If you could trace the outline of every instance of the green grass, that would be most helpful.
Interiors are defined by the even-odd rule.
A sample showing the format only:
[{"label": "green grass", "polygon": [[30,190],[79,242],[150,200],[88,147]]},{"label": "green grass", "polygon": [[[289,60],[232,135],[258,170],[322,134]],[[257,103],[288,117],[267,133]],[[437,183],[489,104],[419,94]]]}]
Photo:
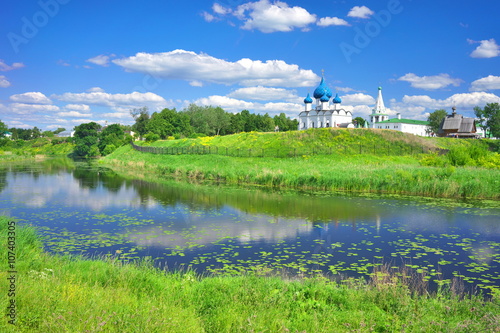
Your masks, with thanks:
[{"label": "green grass", "polygon": [[75,145],[71,143],[65,142],[65,140],[60,138],[54,138],[50,139],[46,138],[40,138],[33,140],[26,141],[20,140],[12,140],[4,139],[0,141],[0,161],[7,161],[18,160],[36,157],[47,156],[66,156],[73,152]]},{"label": "green grass", "polygon": [[447,138],[427,137],[422,137],[397,131],[374,129],[346,129],[318,128],[301,131],[278,132],[246,132],[225,136],[203,137],[192,139],[157,141],[148,145],[159,147],[193,147],[198,146],[249,149],[300,149],[305,148],[318,150],[326,148],[340,148],[343,152],[346,146],[351,153],[359,152],[359,146],[362,146],[364,152],[386,155],[387,151],[397,154],[401,151],[405,152],[418,151],[433,149],[449,149],[453,147],[469,147],[476,146],[498,150],[498,144],[493,140],[463,140]]},{"label": "green grass", "polygon": [[[356,280],[335,282],[320,276],[316,278],[302,279],[283,276],[199,276],[190,271],[172,272],[156,269],[146,261],[126,265],[116,258],[96,260],[54,255],[43,252],[42,244],[33,227],[16,225],[16,263],[17,277],[15,298],[17,307],[16,326],[9,325],[7,316],[2,316],[0,331],[5,332],[238,332],[489,332],[500,332],[500,303],[496,294],[491,300],[459,293],[453,285],[431,294],[420,288],[418,281],[389,275],[383,268],[376,272],[369,283]],[[6,293],[8,286],[6,268],[0,271],[0,288]],[[7,236],[7,218],[0,217],[0,237],[5,240]],[[9,298],[6,294],[0,300],[0,306],[6,310]],[[7,248],[2,246],[2,269],[7,263],[6,256]]]},{"label": "green grass", "polygon": [[125,146],[99,161],[122,173],[133,173],[137,176],[144,174],[196,181],[212,181],[240,185],[250,185],[308,190],[335,191],[367,193],[399,194],[432,197],[488,199],[500,199],[500,169],[491,168],[443,166],[426,166],[421,163],[422,156],[435,156],[433,155],[411,156],[379,156],[367,154],[357,155],[343,154],[321,155],[309,155],[292,158],[231,157],[220,155],[159,155],[135,151],[129,146]]}]

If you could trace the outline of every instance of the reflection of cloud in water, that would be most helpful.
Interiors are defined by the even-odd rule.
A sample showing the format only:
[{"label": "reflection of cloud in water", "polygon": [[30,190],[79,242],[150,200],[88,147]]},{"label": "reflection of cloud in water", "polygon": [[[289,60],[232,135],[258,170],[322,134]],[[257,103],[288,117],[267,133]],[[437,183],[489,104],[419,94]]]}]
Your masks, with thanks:
[{"label": "reflection of cloud in water", "polygon": [[392,215],[400,219],[396,222],[401,222],[405,225],[405,229],[417,232],[423,230],[439,234],[449,232],[449,226],[463,228],[463,224],[468,225],[477,232],[482,234],[491,236],[500,235],[500,225],[498,222],[498,217],[493,214],[484,216],[480,214],[481,210],[479,207],[473,210],[477,213],[473,216],[471,212],[465,213],[460,209],[450,207],[446,208],[419,206],[415,205],[413,208],[406,207],[398,208],[397,214]]},{"label": "reflection of cloud in water", "polygon": [[234,238],[238,238],[240,242],[260,241],[275,242],[282,240],[295,239],[301,235],[309,234],[314,227],[303,220],[272,218],[268,216],[256,215],[248,215],[240,212],[235,221],[235,215],[229,215],[200,218],[198,214],[190,214],[186,217],[189,222],[189,226],[176,230],[173,234],[165,234],[162,229],[155,227],[147,227],[136,229],[136,233],[127,236],[127,240],[141,246],[149,246],[167,248],[173,248],[177,246],[182,248],[186,248],[193,244],[206,245],[211,244],[227,237]]},{"label": "reflection of cloud in water", "polygon": [[36,178],[29,174],[17,174],[11,182],[9,188],[5,191],[11,198],[12,202],[16,204],[23,204],[28,207],[37,208],[41,208],[46,207],[48,203],[64,206],[88,208],[94,211],[101,211],[110,207],[122,207],[137,208],[139,207],[152,208],[159,206],[155,199],[149,198],[144,200],[139,197],[135,188],[122,185],[116,192],[111,192],[104,188],[101,183],[97,188],[93,189],[81,185],[79,181],[70,174],[47,175],[41,175]]}]

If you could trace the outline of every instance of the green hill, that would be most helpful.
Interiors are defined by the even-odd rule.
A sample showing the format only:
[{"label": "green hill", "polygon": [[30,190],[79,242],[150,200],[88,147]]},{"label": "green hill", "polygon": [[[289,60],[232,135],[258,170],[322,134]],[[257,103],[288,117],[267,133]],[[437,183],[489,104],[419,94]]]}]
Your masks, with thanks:
[{"label": "green hill", "polygon": [[[156,153],[150,153],[136,150],[129,146],[124,146],[99,161],[104,164],[132,177],[151,178],[166,177],[191,181],[211,181],[229,184],[289,188],[307,190],[384,193],[412,195],[432,197],[500,199],[500,154],[488,151],[489,141],[434,138],[424,138],[393,131],[378,130],[312,129],[313,130],[278,133],[243,133],[229,136],[159,141],[152,143],[140,143]],[[435,149],[450,149],[438,153]]]},{"label": "green hill", "polygon": [[[299,154],[309,151],[328,153],[336,152],[343,153],[363,153],[379,155],[396,155],[434,151],[461,146],[469,148],[473,146],[488,149],[489,145],[485,140],[461,140],[449,138],[426,138],[397,131],[373,129],[345,129],[320,128],[301,131],[279,132],[248,132],[225,136],[205,137],[190,139],[169,140],[150,143],[136,143],[136,144],[155,147],[216,147],[223,148],[222,153],[227,149],[255,150],[252,156],[258,155],[260,150],[270,151],[279,149],[289,151],[296,150]],[[211,149],[212,154],[215,149]]]}]

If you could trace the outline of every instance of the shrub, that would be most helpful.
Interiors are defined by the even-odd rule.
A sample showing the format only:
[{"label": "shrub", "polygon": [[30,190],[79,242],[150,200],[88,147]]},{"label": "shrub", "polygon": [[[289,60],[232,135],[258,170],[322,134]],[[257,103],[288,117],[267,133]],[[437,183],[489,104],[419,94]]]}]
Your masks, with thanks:
[{"label": "shrub", "polygon": [[117,147],[113,144],[108,144],[104,149],[102,153],[103,155],[107,155],[111,153],[117,149]]},{"label": "shrub", "polygon": [[429,166],[442,167],[446,165],[446,160],[443,156],[439,156],[436,152],[431,154],[425,155],[424,157],[420,159],[420,164],[424,166]]},{"label": "shrub", "polygon": [[451,165],[456,166],[458,166],[475,165],[474,161],[471,157],[467,148],[465,147],[452,147],[446,156]]},{"label": "shrub", "polygon": [[160,136],[157,134],[153,133],[149,133],[145,135],[146,142],[152,142],[156,141],[160,139]]}]

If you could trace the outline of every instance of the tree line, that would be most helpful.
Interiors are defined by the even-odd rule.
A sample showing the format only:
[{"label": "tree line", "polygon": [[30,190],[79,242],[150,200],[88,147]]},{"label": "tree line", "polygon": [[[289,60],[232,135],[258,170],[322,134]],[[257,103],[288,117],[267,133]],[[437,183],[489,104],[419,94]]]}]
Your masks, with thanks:
[{"label": "tree line", "polygon": [[66,130],[65,128],[59,128],[53,131],[46,130],[48,131],[42,131],[37,127],[30,129],[17,128],[11,127],[13,128],[9,128],[0,120],[0,138],[7,136],[7,132],[11,132],[11,139],[14,140],[25,140],[23,141],[35,139],[43,137],[54,137],[58,134]]},{"label": "tree line", "polygon": [[135,121],[131,128],[141,137],[151,140],[160,139],[187,137],[198,137],[203,136],[226,135],[251,131],[268,132],[277,130],[282,131],[296,130],[298,126],[298,121],[288,117],[283,113],[274,117],[269,116],[267,113],[263,115],[250,113],[247,109],[235,114],[224,111],[221,107],[205,106],[192,105],[181,111],[166,108],[159,112],[150,113],[147,107],[131,110],[131,114]]}]

